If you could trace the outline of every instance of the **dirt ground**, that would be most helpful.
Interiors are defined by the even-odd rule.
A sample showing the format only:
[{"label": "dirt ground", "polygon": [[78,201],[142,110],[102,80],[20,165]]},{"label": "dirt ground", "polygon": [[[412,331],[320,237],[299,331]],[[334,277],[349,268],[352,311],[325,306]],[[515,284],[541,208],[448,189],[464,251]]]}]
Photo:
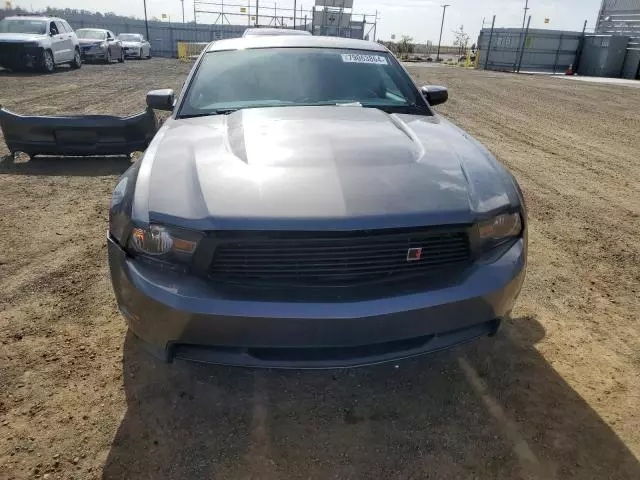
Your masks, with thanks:
[{"label": "dirt ground", "polygon": [[[498,335],[450,352],[391,365],[346,371],[314,372],[259,371],[187,364],[162,365],[142,351],[119,315],[110,286],[106,261],[107,208],[112,187],[130,162],[123,159],[3,159],[0,168],[0,479],[46,478],[253,479],[639,479],[640,472],[640,90],[539,77],[438,68],[411,67],[418,82],[449,85],[452,99],[438,110],[482,141],[518,177],[527,199],[530,218],[530,262],[526,284],[513,315]],[[62,70],[52,76],[0,74],[0,103],[19,113],[133,113],[143,108],[145,91],[163,87],[179,89],[190,65],[157,59],[106,66],[85,66],[79,71]],[[0,156],[8,153],[1,141]]]}]

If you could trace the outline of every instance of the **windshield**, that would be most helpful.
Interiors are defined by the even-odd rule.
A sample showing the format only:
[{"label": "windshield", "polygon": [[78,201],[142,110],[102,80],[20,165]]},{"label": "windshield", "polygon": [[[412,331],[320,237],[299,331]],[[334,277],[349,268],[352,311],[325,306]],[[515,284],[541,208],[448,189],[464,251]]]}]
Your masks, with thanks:
[{"label": "windshield", "polygon": [[212,52],[205,54],[191,83],[178,116],[185,117],[211,114],[243,108],[278,106],[323,105],[353,104],[382,109],[389,112],[431,114],[423,99],[417,97],[415,87],[408,76],[391,55],[385,52],[319,48],[267,48]]},{"label": "windshield", "polygon": [[122,34],[118,35],[118,38],[123,41],[134,42],[140,42],[142,41],[142,37],[141,35],[133,34]]},{"label": "windshield", "polygon": [[0,33],[16,33],[37,34],[44,35],[47,31],[47,22],[43,20],[25,19],[4,19],[0,21]]},{"label": "windshield", "polygon": [[84,29],[80,29],[75,31],[78,38],[89,39],[101,40],[106,39],[106,32],[98,30]]}]

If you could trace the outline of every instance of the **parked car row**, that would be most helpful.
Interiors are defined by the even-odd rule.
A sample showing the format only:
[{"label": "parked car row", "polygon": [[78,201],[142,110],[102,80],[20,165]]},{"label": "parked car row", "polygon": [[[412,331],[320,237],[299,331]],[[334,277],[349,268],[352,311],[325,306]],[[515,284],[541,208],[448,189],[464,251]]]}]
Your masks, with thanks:
[{"label": "parked car row", "polygon": [[17,16],[0,19],[0,67],[12,70],[38,70],[48,73],[53,72],[58,65],[67,64],[76,69],[81,67],[82,62],[95,61],[110,63],[114,60],[124,62],[125,58],[151,58],[151,45],[141,34],[127,33],[116,35],[110,30],[94,28],[84,28],[74,31],[67,21],[61,18],[37,16]]}]

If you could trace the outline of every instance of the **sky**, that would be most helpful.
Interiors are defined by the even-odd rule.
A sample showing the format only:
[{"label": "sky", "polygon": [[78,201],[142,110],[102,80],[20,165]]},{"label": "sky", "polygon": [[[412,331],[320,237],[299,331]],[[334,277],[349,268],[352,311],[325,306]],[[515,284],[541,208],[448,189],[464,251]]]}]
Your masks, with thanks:
[{"label": "sky", "polygon": [[[354,0],[354,12],[371,14],[371,21],[377,9],[379,17],[377,29],[377,39],[390,40],[393,34],[398,38],[406,34],[421,43],[430,40],[437,44],[443,10],[441,0]],[[451,6],[447,8],[443,33],[443,44],[452,44],[454,37],[452,31],[461,25],[471,35],[472,41],[476,39],[484,18],[488,27],[495,13],[497,27],[521,27],[526,0],[445,0]],[[529,13],[532,17],[531,28],[545,28],[565,30],[582,30],[584,21],[588,19],[588,28],[594,28],[601,0],[529,0]],[[73,8],[114,13],[144,18],[143,0],[12,0],[13,5],[28,9],[39,9],[49,6],[61,8]],[[164,13],[174,21],[181,21],[181,0],[147,0],[148,16],[160,18]],[[216,3],[224,1],[226,11],[239,12],[240,7],[231,5],[255,4],[255,0],[204,0]],[[295,0],[260,0],[261,7],[273,6],[275,2],[278,8],[292,8]],[[193,21],[193,0],[184,0],[186,21]],[[298,0],[296,5],[310,11],[314,0]],[[198,23],[213,23],[215,16],[198,14]],[[240,17],[230,17],[231,22],[243,24],[247,21]],[[549,24],[544,23],[545,18],[551,19]],[[261,15],[270,12],[261,9]]]}]

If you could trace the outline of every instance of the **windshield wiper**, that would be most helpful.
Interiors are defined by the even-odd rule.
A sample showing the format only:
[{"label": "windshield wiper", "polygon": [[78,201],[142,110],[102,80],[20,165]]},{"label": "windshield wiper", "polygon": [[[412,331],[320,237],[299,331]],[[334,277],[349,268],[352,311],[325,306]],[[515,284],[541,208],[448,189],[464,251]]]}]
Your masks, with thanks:
[{"label": "windshield wiper", "polygon": [[212,110],[207,112],[188,114],[184,115],[180,115],[179,118],[192,118],[208,116],[221,115],[228,115],[240,109],[237,108],[231,108],[227,109],[220,109]]}]

